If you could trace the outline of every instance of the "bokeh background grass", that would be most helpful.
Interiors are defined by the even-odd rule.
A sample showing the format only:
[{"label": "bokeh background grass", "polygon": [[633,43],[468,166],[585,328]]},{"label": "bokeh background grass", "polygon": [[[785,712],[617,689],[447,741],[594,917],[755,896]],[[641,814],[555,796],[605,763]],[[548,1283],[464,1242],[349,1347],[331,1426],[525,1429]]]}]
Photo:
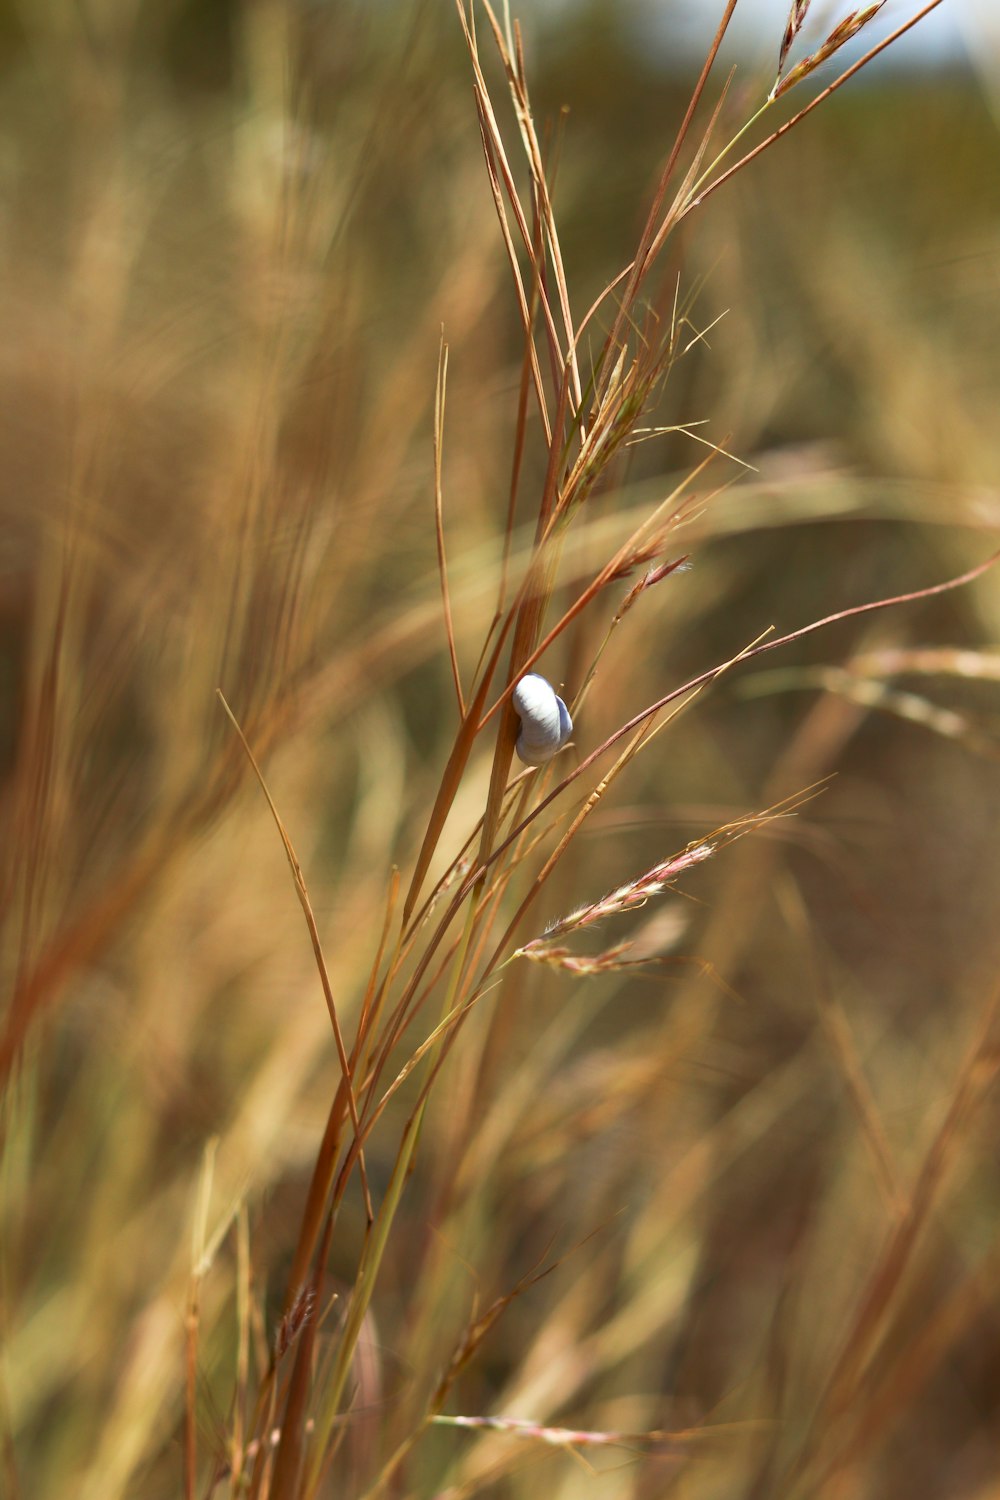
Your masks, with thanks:
[{"label": "bokeh background grass", "polygon": [[[203,1494],[225,1453],[243,1322],[266,1350],[338,1064],[282,846],[214,697],[221,686],[259,756],[306,873],[341,1014],[351,1026],[382,926],[390,867],[410,867],[455,725],[435,558],[431,432],[440,327],[451,349],[445,453],[446,521],[460,653],[490,621],[507,488],[521,346],[455,17],[448,4],[3,4],[0,421],[0,788],[4,860],[3,1481],[10,1496],[176,1496],[197,1184],[212,1161],[198,1351]],[[627,1433],[720,1424],[700,1443],[567,1448],[443,1427],[419,1443],[386,1492],[426,1496],[997,1496],[995,1427],[1000,1394],[996,1117],[988,1046],[962,1096],[963,1061],[988,1020],[996,984],[1000,583],[989,577],[968,590],[834,629],[723,680],[639,759],[547,893],[539,921],[592,899],[727,820],[824,781],[798,816],[722,852],[653,913],[675,965],[591,979],[518,967],[456,1048],[436,1095],[375,1298],[363,1387],[336,1493],[364,1495],[450,1358],[470,1317],[553,1258],[560,1266],[510,1305],[450,1394],[449,1411]],[[669,380],[659,420],[689,425],[751,466],[686,530],[694,569],[663,584],[617,634],[577,729],[584,750],[645,704],[760,634],[959,572],[991,551],[1000,519],[1000,199],[996,98],[962,71],[859,79],[687,221],[672,256],[696,342]],[[525,20],[537,115],[564,121],[556,203],[578,308],[627,260],[690,84],[634,50],[611,4]],[[582,566],[607,554],[606,536],[704,455],[677,433],[635,449],[581,531]],[[928,1203],[843,1410],[821,1402],[879,1254],[929,1174]],[[351,1285],[364,1226],[355,1194],[333,1238],[334,1283]],[[571,686],[607,624],[599,617],[547,671]],[[390,1170],[405,1098],[368,1153],[375,1193]],[[455,826],[480,815],[490,769],[484,753],[465,780]],[[912,676],[876,652],[961,648]]]}]

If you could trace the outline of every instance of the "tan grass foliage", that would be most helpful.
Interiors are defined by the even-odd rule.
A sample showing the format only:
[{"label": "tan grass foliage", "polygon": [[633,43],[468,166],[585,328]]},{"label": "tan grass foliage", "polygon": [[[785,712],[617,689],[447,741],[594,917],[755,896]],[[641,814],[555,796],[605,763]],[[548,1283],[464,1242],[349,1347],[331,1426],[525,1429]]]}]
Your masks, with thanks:
[{"label": "tan grass foliage", "polygon": [[[787,1500],[991,1493],[999,1361],[995,1178],[997,718],[997,357],[995,124],[964,80],[842,86],[881,55],[875,5],[848,12],[811,44],[818,8],[792,4],[771,78],[717,76],[731,0],[697,79],[672,83],[585,8],[523,33],[511,6],[237,0],[226,8],[113,1],[96,7],[5,6],[0,487],[0,1075],[0,1493],[15,1497],[565,1497]],[[514,684],[536,668],[566,697],[575,733],[544,769],[515,767]],[[857,34],[868,51],[822,86],[809,76]]]}]

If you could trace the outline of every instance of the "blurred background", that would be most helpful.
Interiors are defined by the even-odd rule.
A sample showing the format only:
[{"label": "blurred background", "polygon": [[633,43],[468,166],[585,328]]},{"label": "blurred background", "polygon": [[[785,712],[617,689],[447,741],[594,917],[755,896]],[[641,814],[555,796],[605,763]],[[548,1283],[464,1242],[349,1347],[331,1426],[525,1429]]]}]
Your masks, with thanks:
[{"label": "blurred background", "polygon": [[[338,1002],[350,1031],[382,928],[390,867],[410,869],[456,726],[434,553],[432,440],[435,373],[442,325],[450,350],[444,469],[447,536],[461,665],[470,678],[493,605],[522,351],[456,14],[446,0],[25,0],[0,7],[0,811],[3,857],[2,1479],[9,1496],[179,1496],[185,1352],[198,1182],[212,1169],[199,1313],[199,1495],[223,1472],[238,1364],[238,1289],[249,1266],[253,1336],[265,1353],[338,1066],[310,949],[281,845],[214,693],[221,686],[258,755],[307,877]],[[585,980],[524,964],[505,983],[482,1067],[456,1049],[431,1112],[373,1305],[370,1382],[337,1494],[365,1495],[474,1315],[553,1258],[560,1267],[509,1306],[449,1395],[448,1411],[623,1433],[717,1425],[704,1441],[567,1449],[500,1432],[430,1431],[383,1493],[420,1496],[998,1496],[997,1101],[988,1091],[993,1043],[965,1062],[990,1020],[998,945],[1000,582],[990,575],[967,590],[842,625],[729,675],[674,723],[616,787],[536,912],[539,927],[731,820],[822,783],[798,816],[723,851],[637,922],[671,964]],[[959,573],[991,553],[1000,523],[1000,44],[986,7],[944,0],[931,41],[857,79],[688,219],[668,256],[693,337],[657,413],[735,454],[712,471],[730,484],[683,533],[694,568],[661,584],[615,635],[576,731],[583,752],[649,702],[760,635]],[[629,258],[690,89],[701,4],[582,3],[522,7],[535,116],[559,136],[556,205],[577,316]],[[580,529],[580,569],[601,565],[610,529],[648,510],[706,451],[677,431],[633,450]],[[738,125],[770,88],[786,7],[748,4],[726,116]],[[337,1285],[352,1282],[364,1223],[356,1193],[339,1222],[330,1264]],[[573,688],[608,625],[599,608],[548,673]],[[480,816],[490,772],[485,746],[455,808],[465,830]],[[399,1131],[391,1113],[369,1156],[374,1191],[383,1188]],[[877,1324],[853,1368],[837,1361],[851,1330]],[[457,1183],[462,1213],[438,1214],[444,1182]],[[814,42],[841,13],[817,5]]]}]

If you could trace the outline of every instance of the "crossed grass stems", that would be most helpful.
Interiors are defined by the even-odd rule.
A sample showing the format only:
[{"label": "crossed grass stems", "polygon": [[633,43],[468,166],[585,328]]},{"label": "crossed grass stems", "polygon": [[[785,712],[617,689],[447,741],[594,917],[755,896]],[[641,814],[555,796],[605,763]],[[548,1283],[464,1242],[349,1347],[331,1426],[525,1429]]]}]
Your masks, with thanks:
[{"label": "crossed grass stems", "polygon": [[[700,338],[674,278],[653,282],[668,242],[685,218],[941,2],[932,0],[739,158],[735,148],[775,103],[869,26],[882,3],[850,12],[814,51],[788,69],[810,2],[794,0],[781,41],[776,78],[763,104],[711,158],[726,103],[728,80],[698,134],[694,128],[737,0],[729,0],[655,190],[635,254],[579,322],[575,321],[552,200],[554,150],[538,133],[529,98],[521,33],[505,5],[500,18],[485,0],[480,8],[505,79],[527,168],[527,190],[519,188],[480,52],[475,7],[456,4],[468,52],[484,156],[520,318],[523,346],[496,608],[470,684],[464,685],[448,587],[442,478],[448,351],[441,339],[434,422],[435,523],[445,629],[459,724],[406,892],[394,870],[386,893],[384,922],[351,1044],[343,1033],[304,876],[248,742],[225,704],[264,790],[286,852],[312,943],[333,1030],[341,1073],[313,1170],[272,1353],[247,1430],[234,1429],[226,1464],[231,1483],[274,1500],[315,1495],[332,1471],[346,1427],[359,1342],[433,1089],[467,1018],[513,964],[531,960],[586,974],[635,964],[627,944],[613,944],[594,958],[576,955],[559,940],[645,903],[729,841],[795,811],[809,789],[703,837],[611,893],[584,903],[542,935],[524,938],[541,892],[584,824],[631,762],[701,691],[741,664],[853,616],[929,597],[977,579],[995,559],[938,585],[848,608],[775,638],[769,633],[645,707],[588,754],[510,777],[516,725],[510,701],[514,686],[585,613],[619,589],[619,601],[571,708],[576,720],[611,637],[642,597],[684,565],[683,528],[721,490],[705,478],[725,449],[710,444],[707,456],[640,524],[546,631],[567,534],[624,449],[665,430],[645,425],[674,363]],[[451,1389],[511,1300],[554,1267],[534,1271],[469,1324],[423,1413],[366,1492],[382,1492],[431,1423],[487,1425],[565,1445],[683,1441],[687,1435],[590,1433],[443,1413]],[[891,1281],[927,1212],[927,1192],[917,1192],[900,1217],[825,1395],[831,1412],[840,1409]],[[339,1331],[321,1359],[316,1344],[326,1302],[325,1266],[346,1188],[357,1172],[368,1231]],[[429,893],[428,876],[470,759],[488,733],[496,743],[483,815]],[[382,1200],[375,1205],[368,1179],[364,1147],[396,1094],[415,1073],[420,1080]],[[515,587],[513,544],[531,425],[540,431],[546,458],[530,556]],[[186,1491],[193,1497],[198,1466],[196,1406],[199,1281],[212,1257],[203,1244],[190,1296],[185,1455]],[[397,1050],[437,997],[437,1018],[400,1069]],[[932,1146],[921,1183],[934,1186],[949,1136]],[[955,1109],[966,1106],[986,1032],[968,1064]],[[583,350],[594,337],[600,341],[586,377]]]}]

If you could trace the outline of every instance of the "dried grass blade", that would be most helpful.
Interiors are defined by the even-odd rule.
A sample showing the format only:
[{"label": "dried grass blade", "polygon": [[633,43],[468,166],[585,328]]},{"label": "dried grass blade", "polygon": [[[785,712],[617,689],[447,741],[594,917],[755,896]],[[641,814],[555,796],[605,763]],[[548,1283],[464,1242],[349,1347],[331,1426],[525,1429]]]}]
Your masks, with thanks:
[{"label": "dried grass blade", "polygon": [[185,1324],[184,1472],[184,1500],[194,1500],[197,1482],[197,1399],[198,1347],[201,1319],[201,1287],[208,1237],[208,1219],[218,1140],[214,1139],[206,1144],[199,1176],[192,1230],[191,1263]]},{"label": "dried grass blade", "polygon": [[[988,1004],[957,1080],[949,1107],[929,1146],[902,1219],[891,1232],[866,1287],[843,1348],[831,1372],[813,1424],[815,1435],[833,1429],[837,1418],[847,1409],[868,1357],[883,1327],[885,1315],[902,1279],[943,1184],[964,1128],[1000,1069],[1000,1056],[995,1033],[1000,1001],[999,989]],[[806,1468],[821,1444],[807,1438],[799,1468]]]},{"label": "dried grass blade", "polygon": [[697,147],[694,157],[670,206],[648,250],[646,259],[651,266],[660,253],[667,238],[678,222],[684,202],[697,181],[711,140],[714,134],[736,71],[733,67],[727,78]]},{"label": "dried grass blade", "polygon": [[934,734],[959,742],[975,753],[994,760],[1000,758],[1000,736],[967,714],[934,703],[922,695],[897,689],[879,681],[837,668],[821,669],[825,686],[851,700],[918,725]]},{"label": "dried grass blade", "polygon": [[[617,348],[623,339],[624,330],[640,287],[652,263],[649,252],[655,237],[667,191],[694,117],[735,9],[736,0],[727,0],[726,7],[691,96],[668,159],[658,183],[632,265],[631,271],[616,318],[604,347],[606,352]],[[599,382],[599,395],[604,392]]]},{"label": "dried grass blade", "polygon": [[[497,48],[504,65],[532,178],[552,265],[563,323],[574,403],[578,410],[582,404],[582,390],[576,355],[576,340],[571,310],[568,285],[543,157],[535,126],[524,79],[523,58],[520,54],[521,43],[520,28],[515,26],[515,39],[518,56],[513,58],[488,0],[483,0],[483,6],[492,27]],[[543,255],[539,264],[545,264]]]},{"label": "dried grass blade", "polygon": [[[378,946],[372,963],[360,1012],[355,1042],[352,1051],[352,1065],[356,1067],[358,1058],[371,1027],[376,1023],[379,1004],[384,988],[378,984],[378,976],[385,952],[399,894],[400,878],[398,869],[394,868],[391,874],[387,895],[385,916]],[[398,948],[388,968],[391,974],[398,955]]]},{"label": "dried grass blade", "polygon": [[[477,45],[460,0],[455,0],[474,72],[474,89],[480,121],[480,125],[495,202],[517,292],[523,324],[527,330],[530,326],[529,308],[512,235],[503,204],[502,183],[535,278],[539,285],[539,298],[547,338],[560,366],[563,360],[553,314],[544,289],[542,271],[534,252],[534,242],[516,186],[479,58]],[[540,404],[545,407],[539,372],[538,379],[538,393]],[[546,416],[543,409],[543,422],[546,426],[546,437],[550,438]]]},{"label": "dried grass blade", "polygon": [[404,928],[408,923],[457,791],[474,742],[480,727],[480,720],[497,660],[510,624],[509,615],[502,628],[473,700],[469,705],[448,760],[416,863],[403,907],[402,920]]},{"label": "dried grass blade", "polygon": [[850,664],[851,672],[866,675],[889,676],[904,674],[955,676],[971,680],[1000,681],[1000,651],[995,649],[977,650],[966,647],[943,647],[888,647],[865,652],[853,658]]},{"label": "dried grass blade", "polygon": [[761,673],[760,692],[818,688],[875,711],[883,712],[917,725],[941,737],[957,741],[973,752],[989,759],[1000,759],[1000,733],[970,715],[935,703],[924,696],[896,688],[869,675],[862,675],[850,669],[818,666],[807,669]]},{"label": "dried grass blade", "polygon": [[[331,1187],[335,1176],[347,1110],[346,1079],[342,1076],[330,1108],[322,1140],[317,1154],[302,1216],[298,1239],[287,1281],[283,1309],[287,1315],[305,1285],[311,1260],[319,1240]],[[355,1148],[360,1139],[355,1135]]]},{"label": "dried grass blade", "polygon": [[496,609],[493,624],[498,622],[506,601],[519,486],[526,443],[528,398],[533,366],[537,361],[533,338],[534,319],[538,303],[538,288],[533,286],[528,322],[524,330],[524,351],[522,359],[511,461],[511,472],[504,532]]},{"label": "dried grass blade", "polygon": [[0,1037],[0,1089],[4,1086],[35,1018],[54,1005],[67,978],[97,953],[118,929],[123,919],[160,876],[171,857],[176,854],[190,825],[181,817],[171,826],[160,826],[127,864],[123,872],[108,882],[77,919],[62,930],[14,990]]},{"label": "dried grass blade", "polygon": [[514,1417],[449,1415],[441,1414],[429,1418],[433,1424],[480,1430],[492,1430],[539,1441],[556,1447],[589,1446],[620,1446],[632,1448],[638,1445],[647,1445],[659,1448],[732,1439],[759,1431],[768,1425],[764,1419],[708,1425],[704,1427],[673,1431],[665,1430],[634,1432],[574,1429],[552,1426]]},{"label": "dried grass blade", "polygon": [[443,524],[443,496],[442,473],[443,436],[448,358],[448,348],[442,332],[435,395],[433,451],[434,455],[435,523],[438,565],[442,595],[442,600],[449,655],[460,715],[464,717],[465,705],[460,678],[449,590]]},{"label": "dried grass blade", "polygon": [[[551,440],[551,427],[538,357],[533,338],[533,317],[529,300],[525,292],[522,276],[503,200],[496,160],[484,110],[480,103],[479,108],[480,130],[492,193],[511,272],[528,346],[532,376],[542,425],[547,440]],[[540,285],[539,301],[544,302]]]},{"label": "dried grass blade", "polygon": [[[342,1079],[330,1111],[311,1179],[298,1242],[286,1293],[285,1312],[304,1283],[336,1176],[344,1118],[344,1083]],[[381,937],[371,968],[351,1057],[353,1075],[364,1078],[374,1041],[372,1034],[379,1018],[388,988],[396,972],[403,946],[404,932],[400,927],[393,953],[380,983],[378,979],[399,895],[399,871],[392,870]],[[368,1103],[362,1105],[362,1129],[347,1154],[334,1193],[333,1203],[337,1204],[362,1145],[374,1123],[366,1114]]]},{"label": "dried grass blade", "polygon": [[245,1454],[245,1431],[249,1384],[250,1350],[251,1262],[248,1212],[245,1203],[241,1203],[238,1213],[236,1231],[236,1275],[235,1279],[237,1336],[236,1369],[232,1427],[230,1440],[231,1500],[235,1500],[241,1492]]},{"label": "dried grass blade", "polygon": [[[239,738],[267,802],[283,845],[309,933],[325,999],[330,1017],[343,1081],[346,1087],[348,1107],[356,1138],[359,1137],[360,1128],[350,1064],[341,1028],[316,922],[303,873],[290,838],[284,826],[263,775],[240,725],[221,691],[217,689],[217,694]],[[360,1168],[366,1211],[370,1222],[372,1218],[372,1207],[365,1166],[362,1154]]]},{"label": "dried grass blade", "polygon": [[944,1300],[938,1308],[921,1319],[910,1342],[899,1352],[891,1373],[881,1384],[867,1382],[857,1426],[842,1450],[836,1456],[836,1467],[842,1469],[872,1445],[907,1410],[912,1411],[916,1395],[942,1368],[949,1353],[957,1353],[957,1347],[976,1318],[991,1317],[1000,1263],[998,1251],[994,1247]]},{"label": "dried grass blade", "polygon": [[797,883],[789,881],[778,888],[778,898],[790,927],[797,933],[807,953],[814,980],[814,991],[822,1030],[855,1112],[861,1137],[868,1149],[876,1182],[888,1210],[897,1219],[905,1208],[905,1199],[882,1119],[856,1047],[853,1033],[843,1007],[833,992],[826,965],[822,961],[818,939],[811,923],[805,897]]},{"label": "dried grass blade", "polygon": [[[293,1337],[295,1345],[294,1362],[283,1411],[268,1500],[296,1500],[304,1455],[305,1432],[313,1372],[316,1323],[314,1295],[302,1297]],[[326,1253],[321,1253],[317,1260],[316,1283],[321,1279]]]}]

